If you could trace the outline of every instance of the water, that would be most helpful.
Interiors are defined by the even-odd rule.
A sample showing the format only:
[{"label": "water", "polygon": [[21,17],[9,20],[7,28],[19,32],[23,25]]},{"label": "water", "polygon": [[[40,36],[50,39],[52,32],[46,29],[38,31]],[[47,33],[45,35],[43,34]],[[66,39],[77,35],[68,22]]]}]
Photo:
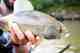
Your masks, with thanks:
[{"label": "water", "polygon": [[64,25],[67,27],[71,34],[71,36],[67,38],[67,41],[71,43],[69,44],[72,44],[75,48],[76,46],[76,52],[74,53],[80,53],[79,49],[80,51],[80,21],[78,20],[79,21],[74,20],[72,21],[68,20],[70,21],[64,21]]}]

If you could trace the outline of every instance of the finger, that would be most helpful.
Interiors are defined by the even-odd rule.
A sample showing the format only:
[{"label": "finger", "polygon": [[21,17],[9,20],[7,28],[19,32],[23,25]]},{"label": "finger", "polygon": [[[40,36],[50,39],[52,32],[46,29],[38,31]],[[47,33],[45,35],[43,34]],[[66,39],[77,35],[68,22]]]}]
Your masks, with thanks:
[{"label": "finger", "polygon": [[29,40],[30,41],[33,43],[35,42],[35,38],[33,34],[31,33],[33,32],[27,31],[26,30],[25,35]]}]

